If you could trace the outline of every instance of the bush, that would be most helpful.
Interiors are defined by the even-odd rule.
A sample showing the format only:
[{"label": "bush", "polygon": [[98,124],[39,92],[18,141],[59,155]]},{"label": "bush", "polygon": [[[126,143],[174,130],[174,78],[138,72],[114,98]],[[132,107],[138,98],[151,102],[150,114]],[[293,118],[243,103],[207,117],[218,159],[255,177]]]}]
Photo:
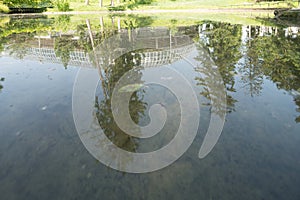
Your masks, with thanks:
[{"label": "bush", "polygon": [[29,7],[33,8],[37,7],[40,2],[39,0],[3,0],[3,4],[7,5],[8,7],[19,8],[29,8]]},{"label": "bush", "polygon": [[[50,0],[2,0],[3,4],[9,7],[14,8],[34,8],[51,7],[52,5],[52,1]],[[1,2],[0,5],[1,7]]]},{"label": "bush", "polygon": [[69,11],[70,9],[70,5],[68,1],[69,0],[56,0],[55,4],[59,11],[66,12],[64,11]]},{"label": "bush", "polygon": [[9,8],[7,6],[0,3],[0,13],[8,13],[9,12]]},{"label": "bush", "polygon": [[137,2],[135,3],[143,5],[148,5],[152,3],[152,0],[137,0]]},{"label": "bush", "polygon": [[120,6],[109,6],[108,9],[110,11],[125,11],[126,9],[127,8],[123,5],[118,5]]}]

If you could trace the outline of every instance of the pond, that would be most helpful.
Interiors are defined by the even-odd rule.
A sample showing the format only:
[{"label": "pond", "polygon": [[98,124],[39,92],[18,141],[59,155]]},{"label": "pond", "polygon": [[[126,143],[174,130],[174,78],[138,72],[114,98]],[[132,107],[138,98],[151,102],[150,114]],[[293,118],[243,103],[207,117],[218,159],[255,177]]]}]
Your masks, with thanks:
[{"label": "pond", "polygon": [[[258,13],[254,16],[223,14],[203,14],[190,13],[155,16],[117,15],[102,16],[90,15],[51,15],[0,17],[0,189],[1,199],[206,199],[300,199],[300,46],[300,26],[263,19],[270,13]],[[170,152],[159,150],[169,148]]]}]

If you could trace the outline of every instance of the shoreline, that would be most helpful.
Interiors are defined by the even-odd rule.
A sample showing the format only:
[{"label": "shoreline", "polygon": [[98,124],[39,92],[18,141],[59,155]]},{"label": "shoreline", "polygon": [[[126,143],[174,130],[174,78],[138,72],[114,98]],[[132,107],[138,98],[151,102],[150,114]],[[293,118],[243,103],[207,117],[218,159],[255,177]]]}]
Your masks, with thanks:
[{"label": "shoreline", "polygon": [[241,13],[248,12],[246,13],[256,12],[254,13],[263,12],[272,12],[276,9],[274,8],[255,8],[257,9],[249,8],[199,8],[195,9],[157,9],[137,10],[115,11],[110,11],[106,10],[96,11],[78,11],[58,12],[60,11],[54,12],[32,13],[23,13],[7,14],[1,13],[0,16],[21,16],[32,15],[30,16],[39,15],[79,15],[100,14],[145,14],[174,13],[230,13],[234,12],[237,13]]}]

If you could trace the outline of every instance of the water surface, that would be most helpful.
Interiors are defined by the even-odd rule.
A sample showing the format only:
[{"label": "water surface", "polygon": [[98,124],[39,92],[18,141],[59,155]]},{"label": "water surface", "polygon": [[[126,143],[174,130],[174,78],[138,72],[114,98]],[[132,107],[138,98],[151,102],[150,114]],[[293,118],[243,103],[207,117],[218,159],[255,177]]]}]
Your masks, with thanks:
[{"label": "water surface", "polygon": [[[161,199],[299,199],[300,171],[300,123],[300,28],[296,26],[270,24],[265,26],[261,20],[254,23],[225,22],[199,18],[191,20],[174,19],[144,16],[71,16],[63,15],[32,18],[0,18],[0,114],[0,191],[2,199]],[[150,139],[139,139],[130,137],[117,127],[111,112],[111,98],[113,89],[117,81],[128,71],[134,69],[142,81],[143,70],[147,68],[169,66],[179,71],[191,82],[198,96],[201,114],[198,132],[194,142],[185,154],[173,164],[159,171],[143,174],[122,173],[105,166],[90,155],[81,142],[75,128],[72,112],[72,96],[73,86],[79,69],[92,70],[100,76],[95,98],[95,116],[107,137],[121,148],[133,152],[149,152],[163,147],[173,138],[178,126],[180,111],[178,101],[172,92],[158,85],[145,86],[141,85],[133,94],[129,105],[131,117],[136,124],[145,125],[149,123],[148,111],[151,105],[158,103],[165,106],[169,116],[165,126],[159,134]],[[226,112],[226,120],[222,134],[212,152],[203,159],[198,159],[198,153],[208,126],[212,110],[210,101],[213,97],[208,94],[206,83],[211,80],[208,68],[204,62],[203,49],[214,62],[223,80],[226,89],[227,101],[226,107],[219,106],[220,112]],[[147,43],[149,48],[125,54],[112,61],[105,56],[121,49],[118,41],[107,48],[107,52],[98,51],[97,47],[106,39],[119,33],[123,33],[127,36],[121,40],[131,43]],[[160,54],[161,50],[179,49],[179,53],[194,58],[202,63],[202,67],[192,66],[179,57]],[[143,38],[137,37],[144,30],[148,36]],[[257,19],[249,18],[252,22]]]}]

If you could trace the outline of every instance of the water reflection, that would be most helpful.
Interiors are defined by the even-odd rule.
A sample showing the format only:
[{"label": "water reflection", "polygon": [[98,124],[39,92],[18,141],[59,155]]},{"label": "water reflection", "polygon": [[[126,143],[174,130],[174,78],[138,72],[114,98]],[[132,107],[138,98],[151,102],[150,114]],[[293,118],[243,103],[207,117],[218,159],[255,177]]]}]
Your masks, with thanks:
[{"label": "water reflection", "polygon": [[[290,27],[284,28],[274,27],[233,25],[226,23],[207,21],[203,21],[197,25],[189,27],[181,28],[187,34],[205,48],[215,63],[222,77],[227,90],[227,111],[231,112],[235,110],[235,105],[237,101],[232,95],[236,90],[235,84],[238,78],[248,92],[247,93],[252,97],[260,95],[263,88],[264,77],[271,80],[280,88],[293,93],[295,103],[298,104],[299,89],[300,51],[299,27]],[[96,52],[94,48],[107,38],[116,33],[123,31],[127,32],[128,38],[128,42],[148,42],[151,48],[160,48],[159,45],[163,43],[164,38],[154,41],[144,38],[134,38],[134,34],[131,30],[138,27],[149,26],[155,20],[150,17],[141,17],[130,16],[121,20],[121,17],[111,17],[110,22],[100,17],[98,25],[91,25],[90,20],[86,18],[85,23],[77,24],[74,30],[69,30],[70,20],[70,16],[64,15],[54,19],[46,20],[46,18],[36,19],[10,19],[2,20],[5,25],[5,29],[1,29],[1,48],[5,51],[1,54],[8,54],[20,59],[33,59],[45,62],[61,63],[66,69],[67,65],[86,67],[110,66],[111,61],[107,60],[101,60],[102,55],[111,51]],[[149,53],[141,59],[142,65],[152,65],[159,62],[152,58],[155,53]],[[175,34],[180,28],[175,25],[177,21],[171,20],[170,34]],[[196,77],[200,85],[204,86],[204,79]],[[61,27],[59,32],[51,30],[54,26]],[[208,91],[202,93],[202,95],[209,99]],[[199,55],[198,60],[200,61],[204,59]],[[167,41],[169,36],[167,34],[165,40]],[[152,64],[145,60],[151,60]],[[164,60],[161,64],[167,64]],[[107,48],[117,48],[112,46]]]},{"label": "water reflection", "polygon": [[[283,89],[291,93],[296,104],[300,89],[300,45],[299,28],[295,27],[285,28],[287,29],[281,29],[269,27],[257,27],[249,26],[247,27],[243,27],[243,31],[245,34],[244,41],[246,44],[245,60],[241,64],[240,69],[243,77],[242,79],[246,84],[248,83],[250,94],[258,94],[262,91],[263,77],[265,77],[273,81],[276,85],[278,89]],[[248,81],[245,81],[245,74],[248,78]],[[294,120],[297,121],[299,117]]]},{"label": "water reflection", "polygon": [[[299,171],[299,133],[300,111],[300,32],[298,27],[277,27],[231,24],[212,21],[198,21],[192,26],[179,26],[175,18],[167,28],[150,26],[157,21],[152,17],[108,17],[86,18],[73,22],[71,16],[58,16],[53,18],[29,19],[5,18],[0,20],[0,35],[1,65],[0,84],[1,99],[7,99],[0,107],[2,113],[13,113],[1,118],[1,134],[14,133],[8,138],[0,138],[3,145],[0,153],[1,165],[1,182],[10,198],[15,193],[16,177],[24,178],[20,192],[21,199],[33,197],[37,186],[43,189],[45,199],[53,199],[48,189],[49,184],[70,198],[92,196],[110,195],[115,198],[124,196],[129,199],[134,194],[146,198],[176,197],[213,198],[235,199],[239,195],[245,199],[282,198],[298,199]],[[54,102],[66,80],[72,85],[66,74],[79,67],[94,68],[99,75],[100,80],[95,101],[95,118],[104,130],[107,137],[120,147],[131,152],[144,152],[159,148],[172,139],[173,135],[168,133],[177,128],[175,122],[171,121],[164,130],[167,135],[154,139],[146,148],[141,149],[145,142],[124,134],[115,124],[111,111],[111,94],[116,82],[125,72],[134,69],[138,78],[144,67],[157,67],[171,63],[191,77],[199,91],[200,96],[206,98],[201,107],[205,109],[201,115],[206,116],[213,112],[217,114],[227,110],[228,116],[223,135],[212,155],[203,161],[197,159],[198,146],[193,148],[181,160],[163,171],[142,176],[122,175],[116,172],[103,169],[101,165],[96,165],[83,148],[78,140],[72,144],[71,137],[62,137],[57,133],[59,128],[76,138],[74,129],[64,124],[62,128],[58,125],[70,116],[70,94],[58,100],[66,102],[63,107],[57,102],[51,120],[45,116],[51,112],[51,106],[45,107],[32,99],[26,100],[26,94],[34,97],[35,87],[39,88],[42,95],[48,94],[41,88],[45,87],[55,96],[47,98]],[[173,96],[161,88],[142,88],[132,95],[130,106],[133,121],[139,124],[148,124],[148,106],[155,100],[145,94],[150,93],[159,95],[165,94],[166,101],[171,105],[168,111],[174,115],[181,113]],[[195,59],[203,65],[190,70],[180,63],[181,59],[170,55],[175,52],[167,51],[168,46],[182,52],[190,52],[190,44],[184,44],[185,39],[176,38],[177,31],[188,35],[196,44]],[[34,77],[29,77],[36,72],[28,71],[32,64],[42,68],[56,64],[62,68],[61,74],[66,73],[57,86],[46,87],[49,83],[37,84],[34,80],[49,72],[46,70]],[[221,104],[214,110],[204,111],[212,106],[210,101],[218,102],[217,94],[210,94],[206,84],[214,74],[215,70],[219,70],[227,91],[227,106]],[[130,42],[138,44],[147,42],[151,48],[127,53],[115,59],[109,59],[109,52],[122,53],[120,43],[125,46]],[[28,72],[25,79],[16,78],[19,68],[11,72],[2,64],[19,62],[13,59],[6,61],[7,57],[33,61],[22,69]],[[124,37],[106,47],[107,51],[97,48],[103,41],[116,33],[124,33]],[[4,107],[18,100],[21,95],[7,96],[6,89],[12,94],[14,87],[18,88],[24,98],[20,107]],[[61,177],[69,173],[68,184],[58,177],[45,179],[45,171],[51,175],[57,171]],[[137,29],[142,26],[149,26],[146,38],[140,38]],[[14,130],[18,120],[25,121],[25,131]],[[45,148],[41,156],[31,153],[36,151],[34,145],[41,142],[39,149]],[[17,82],[33,81],[29,88],[17,87]],[[38,115],[34,104],[32,109],[25,107],[33,101],[38,105]],[[201,54],[200,48],[205,48],[211,58]],[[60,149],[53,151],[52,155],[46,154],[56,147],[57,143],[61,144]],[[48,168],[39,168],[40,163],[46,160]],[[208,65],[209,58],[215,62],[215,66]],[[19,136],[17,142],[11,142],[14,135]],[[14,116],[27,110],[27,115]],[[38,119],[47,121],[37,125]],[[163,190],[158,186],[158,182],[163,183]],[[27,121],[29,114],[35,120]],[[41,140],[38,135],[41,131],[44,135]],[[28,148],[22,151],[25,141]],[[120,187],[116,182],[128,185]],[[73,126],[73,122],[69,121],[65,123]],[[23,167],[31,173],[22,171]],[[58,180],[62,183],[56,188]],[[164,46],[165,50],[156,50]],[[63,110],[65,114],[58,118]],[[195,142],[201,142],[201,136]],[[12,83],[13,78],[19,80]],[[179,180],[174,174],[181,176]],[[33,63],[37,60],[40,64]],[[28,185],[27,180],[32,180]]]},{"label": "water reflection", "polygon": [[[230,112],[234,111],[235,103],[238,101],[232,97],[231,93],[236,92],[235,85],[235,70],[237,62],[241,58],[241,54],[239,50],[241,46],[241,25],[231,25],[227,23],[223,23],[205,22],[199,26],[199,34],[200,42],[207,50],[218,68],[219,72],[221,75],[227,90],[227,111]],[[207,92],[202,94],[209,99],[208,95],[210,95]],[[203,80],[200,79],[200,84],[203,84]],[[199,58],[197,59],[201,60],[204,58]]]},{"label": "water reflection", "polygon": [[0,79],[0,93],[3,88],[2,81],[3,83],[5,79],[6,78],[2,77]]},{"label": "water reflection", "polygon": [[[132,137],[120,130],[113,118],[111,107],[111,98],[113,90],[117,81],[121,78],[123,74],[134,68],[132,67],[139,67],[140,63],[140,56],[137,54],[131,54],[134,52],[123,55],[115,60],[112,65],[111,63],[105,71],[105,78],[101,80],[102,91],[104,98],[99,101],[99,97],[96,95],[95,106],[97,109],[97,116],[99,123],[107,137],[115,144],[119,147],[128,151],[135,152],[137,147],[137,144],[133,137]],[[136,91],[132,94],[129,107],[133,121],[138,124],[140,119],[144,114],[147,104],[143,100],[143,91]],[[135,77],[141,78],[138,80],[132,80],[136,83],[141,82],[142,75],[138,68],[134,69]]]}]

